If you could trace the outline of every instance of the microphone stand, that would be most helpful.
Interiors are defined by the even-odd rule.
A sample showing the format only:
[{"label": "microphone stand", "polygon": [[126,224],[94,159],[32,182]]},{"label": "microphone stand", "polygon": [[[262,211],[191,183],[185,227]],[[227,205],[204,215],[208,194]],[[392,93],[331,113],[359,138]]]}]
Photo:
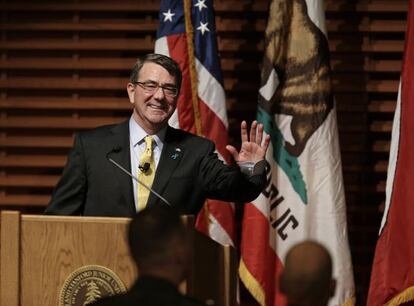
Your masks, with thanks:
[{"label": "microphone stand", "polygon": [[111,158],[112,157],[107,156],[107,159],[113,164],[120,169],[129,176],[133,179],[138,183],[148,190],[149,192],[154,194],[155,195],[166,204],[171,207],[173,206],[163,197],[158,193],[155,191],[150,187],[141,181],[135,176],[119,164]]}]

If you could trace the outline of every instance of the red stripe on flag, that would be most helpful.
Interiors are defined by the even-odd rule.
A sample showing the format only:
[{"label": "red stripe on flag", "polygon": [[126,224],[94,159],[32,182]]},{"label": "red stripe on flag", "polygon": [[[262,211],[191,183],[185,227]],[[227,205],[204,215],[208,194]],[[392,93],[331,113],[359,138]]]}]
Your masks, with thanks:
[{"label": "red stripe on flag", "polygon": [[[211,110],[208,106],[203,100],[199,99],[202,122],[202,127],[206,137],[211,140],[215,142],[217,150],[218,150],[228,164],[230,163],[230,154],[225,148],[228,143],[228,132],[226,127],[221,120],[216,114],[215,112]],[[225,105],[222,106],[225,108]]]},{"label": "red stripe on flag", "polygon": [[378,241],[372,270],[370,287],[367,305],[382,305],[389,301],[397,296],[401,303],[414,300],[414,293],[402,292],[406,289],[414,286],[414,240],[413,236],[414,230],[414,223],[411,218],[414,214],[414,190],[412,186],[414,175],[414,98],[414,14],[413,1],[410,1],[403,68],[401,79],[401,101],[400,124],[400,136],[398,148],[398,155],[390,205],[386,223]]},{"label": "red stripe on flag", "polygon": [[[197,216],[196,225],[197,230],[211,237],[222,244],[226,244],[230,243],[234,245],[234,243],[236,236],[235,223],[232,221],[234,217],[234,210],[233,206],[226,202],[215,200],[208,199],[205,203],[202,209]],[[225,241],[228,239],[220,239],[223,235],[223,233],[219,231],[214,231],[211,233],[209,228],[212,224],[209,219],[210,214],[215,218],[226,234],[231,241]]]},{"label": "red stripe on flag", "polygon": [[[219,117],[208,106],[202,99],[199,99],[199,103],[202,121],[202,129],[205,133],[204,136],[215,142],[216,148],[217,150],[225,160],[228,165],[231,161],[229,152],[224,148],[228,143],[228,132],[225,126]],[[216,200],[207,200],[206,205],[208,206],[208,210],[216,219],[220,225],[225,231],[233,242],[234,243],[236,236],[235,225],[233,221],[234,215],[234,208],[227,202]],[[197,222],[202,219],[205,220],[205,216],[204,218],[198,218]]]},{"label": "red stripe on flag", "polygon": [[242,230],[241,255],[246,267],[260,285],[265,294],[265,301],[266,306],[271,306],[275,305],[280,306],[286,305],[286,298],[279,292],[277,281],[282,270],[283,266],[281,261],[273,249],[269,245],[270,240],[269,231],[269,221],[253,204],[249,203],[244,206],[244,214]]},{"label": "red stripe on flag", "polygon": [[192,103],[191,82],[189,68],[188,49],[187,47],[186,34],[176,34],[167,36],[167,41],[170,54],[170,57],[174,59],[179,65],[181,69],[183,78],[181,87],[181,91],[177,103],[177,109],[179,121],[179,125],[181,129],[188,131],[192,133],[196,133],[195,124],[194,112]]},{"label": "red stripe on flag", "polygon": [[203,207],[197,215],[195,226],[196,229],[200,232],[207,236],[211,236],[209,234],[209,224],[210,226],[209,217],[208,207],[205,202],[203,206]]},{"label": "red stripe on flag", "polygon": [[207,204],[209,208],[210,213],[212,213],[218,222],[233,242],[234,243],[236,236],[235,225],[232,221],[234,217],[234,208],[230,203],[217,200],[211,200],[207,200]]}]

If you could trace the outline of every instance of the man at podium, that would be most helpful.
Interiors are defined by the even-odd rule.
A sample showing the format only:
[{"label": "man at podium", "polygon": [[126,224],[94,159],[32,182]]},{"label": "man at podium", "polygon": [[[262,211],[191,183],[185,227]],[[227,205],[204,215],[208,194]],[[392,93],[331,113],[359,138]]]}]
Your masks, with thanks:
[{"label": "man at podium", "polygon": [[100,127],[89,131],[79,133],[76,137],[61,178],[56,187],[45,213],[61,215],[116,216],[131,216],[146,207],[159,206],[170,206],[176,208],[180,213],[197,214],[207,198],[229,201],[247,202],[252,200],[258,196],[265,184],[264,161],[265,153],[270,141],[269,136],[263,136],[263,126],[253,121],[249,133],[246,122],[242,121],[241,128],[242,145],[240,151],[231,146],[226,147],[233,157],[237,164],[233,166],[228,166],[218,159],[214,145],[211,141],[169,126],[168,121],[175,111],[180,90],[182,76],[178,64],[167,56],[156,54],[150,54],[138,60],[133,68],[127,88],[129,99],[133,107],[133,113],[129,120],[119,124]]}]

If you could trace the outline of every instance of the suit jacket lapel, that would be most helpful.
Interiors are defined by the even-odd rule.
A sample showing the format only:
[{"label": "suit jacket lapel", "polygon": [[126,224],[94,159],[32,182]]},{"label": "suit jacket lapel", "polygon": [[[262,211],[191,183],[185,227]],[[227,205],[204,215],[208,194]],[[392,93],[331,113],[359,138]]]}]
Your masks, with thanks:
[{"label": "suit jacket lapel", "polygon": [[[180,162],[184,152],[184,148],[180,144],[173,129],[168,126],[164,142],[164,144],[160,159],[156,172],[152,188],[158,193],[162,196],[165,189],[169,181],[172,174]],[[161,201],[155,195],[151,194],[150,195],[147,206],[152,206]]]},{"label": "suit jacket lapel", "polygon": [[[111,152],[108,157],[110,157],[116,162],[130,172],[131,171],[130,143],[129,138],[129,120],[113,127],[108,138],[106,145],[107,152]],[[129,204],[132,216],[136,212],[135,208],[135,204],[133,194],[132,185],[132,179],[125,173],[120,169],[111,163],[109,164],[113,169],[113,178],[109,178],[117,185],[116,189],[120,191],[121,195],[126,204]],[[121,148],[118,152],[113,148]]]}]

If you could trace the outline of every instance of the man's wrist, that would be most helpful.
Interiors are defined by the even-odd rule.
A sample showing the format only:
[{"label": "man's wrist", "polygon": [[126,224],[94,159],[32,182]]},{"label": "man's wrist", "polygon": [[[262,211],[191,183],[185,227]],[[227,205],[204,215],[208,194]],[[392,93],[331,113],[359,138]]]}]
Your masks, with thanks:
[{"label": "man's wrist", "polygon": [[237,163],[242,173],[248,176],[260,175],[264,173],[266,163],[264,159],[257,162],[249,162],[251,161],[239,162]]}]

